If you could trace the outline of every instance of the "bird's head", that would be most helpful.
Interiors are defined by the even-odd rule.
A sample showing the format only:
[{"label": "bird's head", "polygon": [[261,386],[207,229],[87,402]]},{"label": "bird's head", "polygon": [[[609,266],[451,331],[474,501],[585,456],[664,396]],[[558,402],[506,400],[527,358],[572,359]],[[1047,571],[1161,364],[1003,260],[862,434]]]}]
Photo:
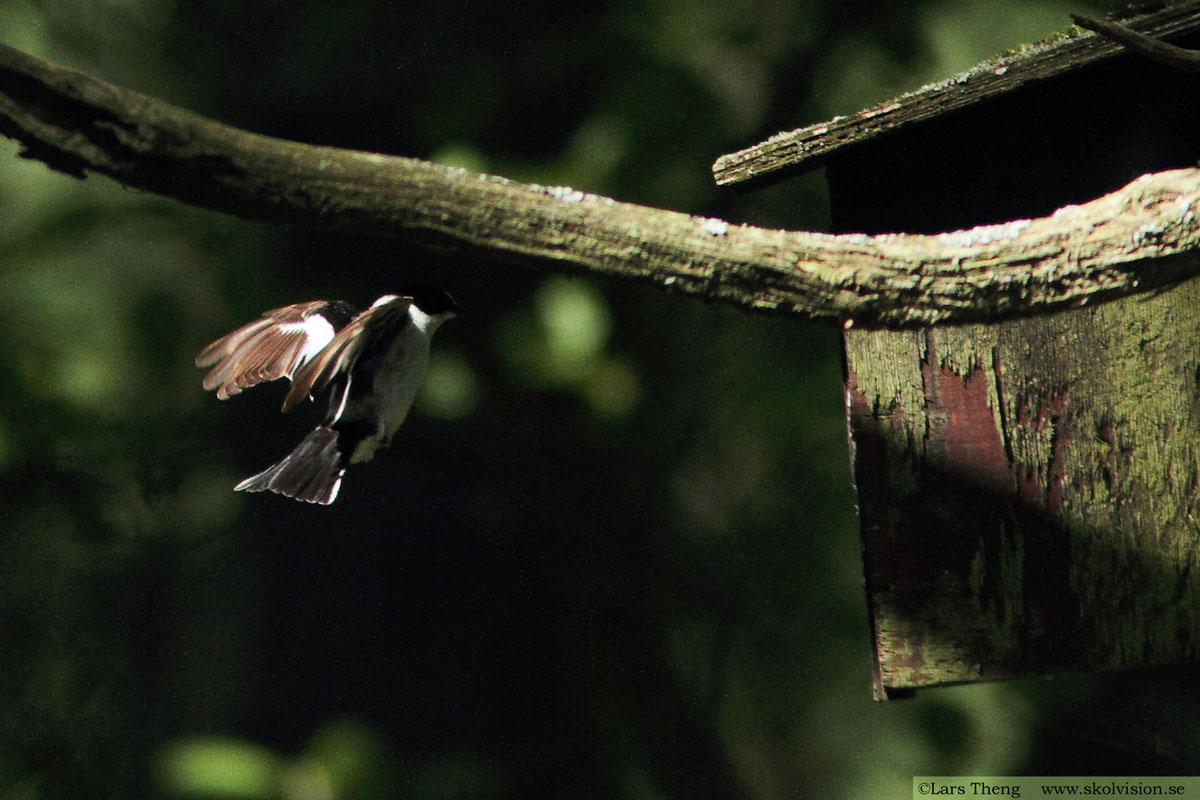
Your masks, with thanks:
[{"label": "bird's head", "polygon": [[402,289],[402,295],[411,297],[414,306],[430,317],[439,317],[444,320],[462,313],[462,310],[450,295],[440,288],[428,285],[416,285]]}]

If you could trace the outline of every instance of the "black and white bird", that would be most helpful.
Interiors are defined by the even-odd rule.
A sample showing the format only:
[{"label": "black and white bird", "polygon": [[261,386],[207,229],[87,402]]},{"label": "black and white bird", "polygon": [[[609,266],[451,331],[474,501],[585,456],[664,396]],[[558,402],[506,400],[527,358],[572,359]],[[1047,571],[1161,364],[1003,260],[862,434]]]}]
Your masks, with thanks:
[{"label": "black and white bird", "polygon": [[240,482],[235,491],[269,491],[307,502],[329,505],[336,499],[346,467],[371,460],[377,449],[387,446],[407,415],[428,366],[431,338],[440,325],[460,310],[448,293],[434,287],[415,287],[403,294],[382,296],[360,314],[347,303],[320,300],[280,307],[208,345],[194,360],[198,368],[212,367],[202,383],[206,390],[216,390],[217,397],[224,400],[256,384],[285,377],[293,382],[281,409],[286,412],[306,397],[328,396],[329,406],[324,422],[311,432],[288,456],[267,469]]}]

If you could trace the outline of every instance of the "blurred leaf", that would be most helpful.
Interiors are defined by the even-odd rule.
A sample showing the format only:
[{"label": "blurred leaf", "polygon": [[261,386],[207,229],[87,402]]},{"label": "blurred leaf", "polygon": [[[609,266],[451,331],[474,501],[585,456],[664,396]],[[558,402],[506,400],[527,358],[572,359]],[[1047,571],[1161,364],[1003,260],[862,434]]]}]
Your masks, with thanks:
[{"label": "blurred leaf", "polygon": [[[330,796],[339,800],[366,800],[395,794],[396,778],[394,767],[389,756],[389,744],[375,731],[363,723],[352,720],[340,720],[328,724],[315,734],[306,749],[304,761],[324,776],[329,789]],[[306,800],[297,795],[294,800]]]},{"label": "blurred leaf", "polygon": [[445,349],[439,349],[432,353],[426,378],[418,398],[418,404],[421,410],[428,415],[444,419],[459,419],[471,413],[479,404],[481,392],[479,377],[471,365],[461,354]]},{"label": "blurred leaf", "polygon": [[157,772],[160,785],[164,791],[177,795],[207,797],[261,799],[276,797],[282,772],[282,763],[276,755],[262,748],[240,740],[211,737],[196,737],[168,744],[158,756]]},{"label": "blurred leaf", "polygon": [[582,382],[583,393],[591,409],[600,414],[611,417],[619,417],[632,413],[640,398],[640,390],[638,376],[629,364],[623,361],[611,358],[600,358],[595,371]]},{"label": "blurred leaf", "polygon": [[541,368],[553,379],[564,383],[576,381],[593,369],[595,360],[607,342],[611,328],[611,317],[603,298],[592,284],[582,280],[554,277],[543,283],[534,300],[541,328],[545,333],[545,361]]}]

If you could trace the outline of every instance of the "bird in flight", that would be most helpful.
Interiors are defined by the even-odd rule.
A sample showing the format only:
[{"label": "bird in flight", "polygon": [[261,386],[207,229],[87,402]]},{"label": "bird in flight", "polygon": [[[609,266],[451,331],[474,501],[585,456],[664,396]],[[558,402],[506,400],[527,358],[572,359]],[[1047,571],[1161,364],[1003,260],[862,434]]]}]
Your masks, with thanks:
[{"label": "bird in flight", "polygon": [[384,295],[360,313],[344,302],[318,300],[281,307],[211,343],[195,357],[196,367],[211,368],[202,385],[223,400],[259,383],[287,377],[292,383],[281,408],[285,413],[306,397],[328,397],[329,406],[324,420],[290,454],[267,469],[240,482],[234,490],[254,492],[269,491],[307,502],[328,505],[336,499],[347,466],[369,461],[378,449],[386,446],[405,419],[428,366],[431,337],[440,325],[460,310],[448,293],[434,287],[421,286],[397,295]]}]

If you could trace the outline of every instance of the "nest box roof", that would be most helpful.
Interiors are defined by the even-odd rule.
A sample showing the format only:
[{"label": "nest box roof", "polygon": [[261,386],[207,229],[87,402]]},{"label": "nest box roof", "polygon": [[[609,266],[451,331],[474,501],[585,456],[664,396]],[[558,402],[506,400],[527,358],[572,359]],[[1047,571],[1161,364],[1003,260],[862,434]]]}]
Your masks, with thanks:
[{"label": "nest box roof", "polygon": [[[729,185],[781,177],[787,172],[815,167],[840,150],[959,111],[1035,83],[1040,83],[1124,53],[1125,46],[1075,26],[1057,37],[998,56],[957,75],[926,86],[861,111],[779,134],[745,149],[719,157],[712,168],[717,185]],[[1157,38],[1200,30],[1200,3],[1190,3],[1122,20],[1126,27]]]}]

